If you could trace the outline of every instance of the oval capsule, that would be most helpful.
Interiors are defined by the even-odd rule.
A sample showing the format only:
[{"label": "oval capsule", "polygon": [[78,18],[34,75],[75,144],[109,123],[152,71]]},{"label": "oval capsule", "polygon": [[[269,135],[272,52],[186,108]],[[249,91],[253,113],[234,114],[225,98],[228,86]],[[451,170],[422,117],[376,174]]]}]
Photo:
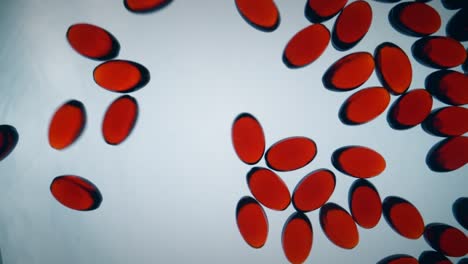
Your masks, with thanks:
[{"label": "oval capsule", "polygon": [[385,170],[386,164],[385,160],[379,153],[372,149],[366,147],[360,146],[347,146],[336,150],[332,155],[332,163],[337,169],[346,174],[358,178],[369,178],[374,177],[380,174]]},{"label": "oval capsule", "polygon": [[247,164],[256,164],[262,157],[265,150],[265,138],[264,134],[263,129],[259,121],[252,115],[248,113],[242,113],[236,117],[233,123],[231,131],[232,138],[232,142],[236,153],[240,160]]},{"label": "oval capsule", "polygon": [[459,10],[458,12],[454,14],[447,24],[447,29],[446,27],[447,34],[448,36],[453,38],[459,41],[468,41],[468,19],[466,19],[468,16],[468,9],[466,8]]},{"label": "oval capsule", "polygon": [[251,192],[256,199],[262,204],[267,207],[273,210],[281,211],[286,209],[289,205],[291,201],[291,196],[288,188],[284,181],[274,172],[266,168],[254,167],[248,172],[247,177],[247,183]]},{"label": "oval capsule", "polygon": [[276,5],[273,0],[258,0],[254,1],[248,0],[235,0],[236,5],[239,12],[244,19],[251,25],[255,28],[260,30],[269,32],[275,30],[278,26],[280,22],[280,17],[279,12]]},{"label": "oval capsule", "polygon": [[105,140],[108,144],[113,145],[117,145],[123,142],[129,135],[133,129],[137,119],[138,113],[138,106],[137,102],[134,98],[126,95],[120,97],[113,101],[106,111],[103,121],[102,126],[102,133]]},{"label": "oval capsule", "polygon": [[132,92],[146,85],[149,81],[150,76],[148,70],[140,64],[131,61],[123,60],[110,60],[112,61],[107,61],[97,66],[93,72],[93,76],[96,83],[103,88],[110,91],[122,93]]},{"label": "oval capsule", "polygon": [[399,4],[392,8],[390,12],[389,17],[391,23],[396,29],[405,34],[412,36],[417,36],[417,37],[430,35],[438,31],[441,26],[442,21],[440,16],[438,12],[433,8],[429,5],[419,2],[404,2]]},{"label": "oval capsule", "polygon": [[261,206],[256,200],[251,197],[245,196],[239,200],[236,210],[236,220],[239,231],[241,235],[247,244],[254,248],[261,248],[266,242],[268,235],[268,220],[266,214]]},{"label": "oval capsule", "polygon": [[312,172],[308,174],[299,182],[294,190],[292,199],[294,207],[299,211],[303,212],[307,212],[315,210],[319,208],[325,204],[329,199],[333,193],[336,185],[336,179],[334,174],[332,171],[325,169],[320,169]]},{"label": "oval capsule", "polygon": [[412,49],[414,57],[420,62],[428,66],[435,68],[450,68],[459,66],[464,63],[467,57],[467,53],[464,47],[461,43],[454,39],[449,37],[437,36],[431,36],[429,37],[425,37],[419,40],[414,43]]},{"label": "oval capsule", "polygon": [[432,108],[433,102],[432,96],[424,89],[416,89],[404,94],[397,99],[390,109],[388,116],[389,123],[393,128],[400,129],[405,129],[416,126],[424,121],[428,117],[430,113]]},{"label": "oval capsule", "polygon": [[358,230],[356,224],[353,219],[345,209],[336,204],[332,203],[326,203],[320,210],[320,223],[323,230],[328,239],[333,243],[338,246],[345,249],[352,249],[358,245],[359,241],[359,235]]},{"label": "oval capsule", "polygon": [[430,169],[437,172],[446,172],[455,170],[460,168],[464,166],[468,161],[468,137],[462,136],[456,136],[441,141],[435,145],[430,149],[426,158],[426,162]]},{"label": "oval capsule", "polygon": [[55,112],[50,122],[49,127],[48,135],[49,145],[53,148],[59,150],[65,149],[72,144],[79,138],[83,131],[85,127],[86,123],[86,114],[84,105],[80,101],[74,100],[70,100],[65,103],[58,108]]},{"label": "oval capsule", "polygon": [[290,171],[295,170],[301,168],[305,166],[312,161],[315,157],[317,152],[317,148],[315,142],[309,138],[303,137],[292,137],[284,139],[272,145],[268,150],[265,155],[265,157],[268,167],[278,171]]},{"label": "oval capsule", "polygon": [[155,11],[160,9],[164,7],[169,4],[173,0],[124,0],[124,5],[126,9],[132,12],[137,13],[146,13]]},{"label": "oval capsule", "polygon": [[79,176],[71,175],[63,175],[55,178],[52,182],[50,186],[50,190],[55,199],[63,205],[67,207],[75,210],[84,211],[88,211],[97,209],[100,205],[102,201],[102,196],[99,190],[93,183],[86,179]]},{"label": "oval capsule", "polygon": [[435,135],[447,137],[452,136],[459,136],[464,134],[468,132],[468,122],[464,120],[468,120],[468,109],[462,107],[452,106],[450,107],[445,107],[437,110],[432,113],[431,114],[424,123],[424,128],[431,133]]},{"label": "oval capsule", "polygon": [[286,257],[290,263],[304,263],[311,251],[313,242],[313,231],[312,226],[308,217],[304,214],[299,212],[295,212],[288,218],[284,225],[282,233],[282,245],[284,253]]},{"label": "oval capsule", "polygon": [[336,48],[340,50],[347,50],[355,46],[367,33],[371,25],[372,21],[372,7],[365,1],[359,0],[352,3],[345,7],[336,20],[334,25],[333,34],[333,43]]},{"label": "oval capsule", "polygon": [[415,258],[409,255],[405,254],[396,254],[387,257],[376,263],[379,264],[419,264],[418,260]]},{"label": "oval capsule", "polygon": [[302,67],[307,65],[318,59],[323,53],[327,47],[329,43],[330,39],[330,34],[327,28],[321,24],[313,24],[303,29],[294,35],[290,40],[286,46],[284,52],[283,56],[283,60],[288,67],[293,68]]},{"label": "oval capsule", "polygon": [[366,88],[359,91],[350,96],[343,104],[339,112],[339,116],[342,122],[346,124],[351,125],[363,124],[369,122],[377,117],[385,111],[390,102],[390,95],[386,89],[381,87],[369,87],[371,88]]},{"label": "oval capsule", "polygon": [[382,213],[382,204],[380,196],[373,184],[366,180],[362,179],[359,179],[354,182],[350,188],[348,198],[350,211],[352,216],[356,223],[362,227],[367,229],[375,227],[379,223]]},{"label": "oval capsule", "polygon": [[5,125],[0,125],[0,162],[4,159],[9,156],[16,146],[18,142],[19,136],[17,131],[16,128],[10,125],[7,125],[3,124]]},{"label": "oval capsule", "polygon": [[324,86],[332,90],[345,91],[354,89],[360,86],[368,80],[374,70],[374,60],[371,54],[367,52],[356,52],[343,57],[334,63],[326,72],[323,77]]},{"label": "oval capsule", "polygon": [[453,214],[458,223],[466,229],[468,230],[468,197],[459,197],[454,203],[452,207]]},{"label": "oval capsule", "polygon": [[439,70],[428,75],[425,81],[425,85],[427,90],[434,96],[441,101],[447,104],[456,106],[461,105],[468,104],[468,76],[460,72],[455,71],[451,70]]},{"label": "oval capsule", "polygon": [[79,23],[70,26],[67,31],[66,36],[67,39],[72,48],[81,55],[91,59],[100,60],[106,60],[114,58],[119,54],[120,45],[114,36],[104,29],[95,25],[84,23]]},{"label": "oval capsule", "polygon": [[394,44],[389,42],[386,42],[379,45],[375,50],[376,73],[383,86],[387,88],[392,94],[398,95],[407,91],[412,81],[412,67],[408,56],[401,48]]},{"label": "oval capsule", "polygon": [[422,252],[418,259],[420,264],[452,264],[452,262],[442,254],[438,252],[434,251],[425,251],[423,252]]},{"label": "oval capsule", "polygon": [[344,7],[349,0],[308,0],[305,9],[305,15],[312,23],[316,23],[324,21],[330,19],[339,13]]},{"label": "oval capsule", "polygon": [[423,234],[424,230],[424,221],[418,209],[412,204],[406,200],[402,198],[394,196],[390,196],[385,198],[383,202],[383,214],[387,222],[393,230],[402,236],[411,239],[416,239],[420,238]]},{"label": "oval capsule", "polygon": [[425,229],[424,233],[424,237],[428,244],[434,249],[448,256],[455,257],[462,257],[468,254],[468,237],[460,230],[452,226],[446,224],[440,223],[430,223]]}]

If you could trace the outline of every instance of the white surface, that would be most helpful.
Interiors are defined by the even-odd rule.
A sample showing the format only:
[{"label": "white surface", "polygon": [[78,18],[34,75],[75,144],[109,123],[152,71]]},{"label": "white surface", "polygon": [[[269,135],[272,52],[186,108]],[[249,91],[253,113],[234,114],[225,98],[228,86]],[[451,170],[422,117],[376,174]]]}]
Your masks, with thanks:
[{"label": "white surface", "polygon": [[[244,177],[250,168],[238,159],[231,144],[230,132],[232,121],[240,112],[249,112],[258,118],[264,129],[268,146],[283,138],[296,135],[311,137],[318,145],[318,155],[312,163],[300,170],[280,174],[292,191],[298,181],[309,172],[325,166],[337,174],[337,185],[331,200],[347,209],[348,190],[354,179],[337,171],[330,163],[331,153],[339,147],[352,144],[368,146],[380,152],[387,160],[387,168],[383,174],[371,180],[383,198],[390,195],[402,196],[419,208],[426,222],[442,222],[461,228],[452,216],[451,206],[458,197],[467,196],[467,167],[448,173],[436,173],[429,170],[424,161],[428,150],[442,138],[427,135],[420,127],[399,131],[391,129],[385,119],[386,112],[370,123],[359,126],[346,126],[339,121],[337,114],[342,102],[353,93],[331,92],[323,87],[321,79],[325,69],[340,57],[355,51],[373,51],[383,41],[392,41],[407,51],[413,64],[414,76],[410,89],[423,88],[425,76],[434,71],[413,60],[409,49],[416,38],[401,35],[389,25],[387,15],[392,5],[371,1],[374,16],[371,28],[365,39],[348,52],[338,52],[330,44],[322,57],[309,66],[294,70],[286,68],[281,59],[284,46],[294,34],[309,24],[303,13],[305,1],[276,1],[282,18],[279,28],[271,33],[260,32],[249,26],[240,16],[233,1],[175,1],[166,8],[148,15],[135,15],[126,10],[121,1],[3,0],[0,10],[0,30],[2,34],[0,45],[0,123],[14,125],[19,132],[20,140],[14,152],[0,163],[0,246],[5,264],[64,263],[287,263],[281,248],[281,232],[284,222],[294,210],[292,206],[283,212],[267,211],[271,228],[267,244],[260,250],[251,249],[240,236],[235,220],[235,206],[242,196],[250,194]],[[97,87],[92,78],[92,70],[100,63],[84,58],[71,49],[65,38],[67,27],[78,22],[92,23],[107,29],[119,40],[121,47],[119,58],[133,60],[146,66],[152,74],[147,87],[131,94],[139,102],[140,114],[134,131],[124,143],[116,147],[105,144],[100,129],[105,109],[119,95]],[[314,229],[313,249],[306,263],[374,263],[388,255],[403,253],[418,257],[421,252],[430,249],[422,237],[416,241],[406,239],[393,232],[383,218],[377,227],[370,230],[359,229],[361,243],[353,250],[344,250],[331,243],[319,227],[318,210],[308,214]],[[56,108],[71,98],[84,102],[88,117],[87,127],[79,140],[65,151],[57,151],[48,146],[47,131],[50,119]],[[49,186],[53,178],[64,174],[75,174],[87,178],[98,186],[103,196],[101,208],[91,212],[74,211],[62,206],[50,195]],[[445,24],[454,12],[444,9],[438,0],[430,2],[442,14],[443,24],[438,34],[445,34]],[[362,87],[381,85],[374,74]],[[330,30],[335,18],[325,23]],[[434,99],[434,109],[443,104]]]}]

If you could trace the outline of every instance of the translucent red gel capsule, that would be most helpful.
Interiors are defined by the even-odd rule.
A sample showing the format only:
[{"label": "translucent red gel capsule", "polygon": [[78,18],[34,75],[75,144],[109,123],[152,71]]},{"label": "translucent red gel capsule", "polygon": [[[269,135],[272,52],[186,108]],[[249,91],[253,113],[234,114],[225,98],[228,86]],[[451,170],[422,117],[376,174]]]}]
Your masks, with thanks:
[{"label": "translucent red gel capsule", "polygon": [[433,223],[426,226],[424,233],[424,237],[427,242],[431,247],[445,255],[453,257],[462,257],[468,253],[468,238],[463,232],[456,228],[446,224],[438,223]]},{"label": "translucent red gel capsule", "polygon": [[253,167],[247,175],[247,182],[251,192],[256,199],[262,204],[267,207],[274,210],[285,210],[289,205],[291,201],[291,196],[289,190],[287,186],[281,178],[274,172],[268,169],[259,167]]},{"label": "translucent red gel capsule", "polygon": [[392,127],[402,129],[409,128],[417,125],[423,122],[427,118],[430,113],[432,108],[433,102],[432,96],[424,89],[416,89],[404,94],[400,97],[395,102],[390,109],[389,114],[389,121]]},{"label": "translucent red gel capsule", "polygon": [[327,47],[329,43],[330,39],[330,34],[327,28],[321,24],[313,24],[303,29],[294,35],[290,40],[286,46],[284,52],[283,56],[283,60],[287,66],[292,68],[301,67],[311,63],[320,57]]},{"label": "translucent red gel capsule", "polygon": [[105,140],[108,144],[115,145],[122,143],[129,135],[133,129],[137,119],[138,113],[138,105],[135,99],[127,95],[125,95],[118,98],[110,104],[106,112],[103,120],[102,129],[103,136]]},{"label": "translucent red gel capsule", "polygon": [[282,235],[282,245],[285,255],[289,262],[295,264],[304,263],[309,255],[312,248],[313,240],[313,231],[312,226],[308,218],[305,214],[298,212],[294,212],[287,220],[283,228]]},{"label": "translucent red gel capsule", "polygon": [[349,205],[351,213],[353,217],[357,224],[364,228],[372,228],[376,226],[380,220],[382,213],[382,204],[380,196],[375,187],[368,181],[363,179],[359,179],[354,182],[350,189],[349,194]]},{"label": "translucent red gel capsule", "polygon": [[80,24],[75,24],[69,27],[66,36],[69,43],[75,51],[84,56],[92,59],[101,60],[106,60],[111,59],[117,56],[120,48],[120,46],[116,39],[107,31],[100,27],[91,24],[79,23]]},{"label": "translucent red gel capsule", "polygon": [[260,30],[265,31],[271,31],[275,30],[278,26],[280,22],[280,17],[279,12],[273,0],[258,0],[254,1],[250,0],[235,0],[236,5],[238,10],[244,19],[251,25]]},{"label": "translucent red gel capsule", "polygon": [[446,32],[447,30],[447,35],[459,41],[468,41],[468,19],[466,19],[468,16],[468,9],[464,8],[455,13],[449,21],[447,25]]},{"label": "translucent red gel capsule", "polygon": [[236,219],[238,228],[243,238],[247,244],[254,248],[261,248],[266,242],[268,234],[268,220],[266,215],[260,204],[254,199],[247,196],[240,199],[237,205],[236,212]]},{"label": "translucent red gel capsule", "polygon": [[348,1],[349,0],[308,0],[305,11],[307,17],[310,21],[314,23],[324,21],[329,19],[333,17],[341,11]]},{"label": "translucent red gel capsule", "polygon": [[248,113],[242,113],[234,120],[231,131],[232,136],[232,140],[235,151],[240,160],[248,164],[256,164],[262,157],[265,150],[265,138],[263,130],[259,122],[255,117]]},{"label": "translucent red gel capsule", "polygon": [[135,62],[123,60],[111,60],[113,61],[108,61],[101,64],[96,67],[93,72],[93,76],[96,83],[100,86],[110,91],[123,93],[134,91],[146,85],[149,81],[149,71],[143,66]]},{"label": "translucent red gel capsule", "polygon": [[351,249],[357,246],[359,239],[359,235],[357,227],[352,217],[348,213],[345,209],[336,204],[332,203],[326,203],[320,210],[320,223],[323,230],[328,239],[333,243],[338,246],[347,249]]},{"label": "translucent red gel capsule", "polygon": [[468,137],[460,136],[449,138],[438,143],[429,151],[427,156],[426,161],[430,169],[439,172],[443,172],[452,171],[460,168],[464,166],[468,161]]},{"label": "translucent red gel capsule", "polygon": [[319,208],[328,201],[332,194],[335,188],[336,183],[336,179],[334,173],[326,169],[320,169],[310,173],[303,178],[297,185],[293,193],[293,204],[297,211],[307,212],[315,210]]},{"label": "translucent red gel capsule", "polygon": [[375,52],[376,72],[383,86],[385,86],[391,93],[396,95],[404,93],[409,87],[412,81],[412,67],[409,59],[406,53],[401,48],[394,44],[389,42],[381,43],[376,49]]},{"label": "translucent red gel capsule", "polygon": [[50,146],[56,149],[60,150],[65,148],[69,146],[77,140],[81,134],[84,129],[86,122],[86,114],[84,106],[82,103],[76,100],[70,100],[58,108],[54,114],[52,118],[49,126],[49,130],[48,137]]},{"label": "translucent red gel capsule", "polygon": [[438,31],[441,25],[441,18],[438,12],[433,8],[431,6],[424,3],[416,2],[405,2],[397,5],[390,11],[389,17],[392,25],[398,30],[403,33],[413,36],[426,36],[434,33]]},{"label": "translucent red gel capsule", "polygon": [[438,68],[449,68],[458,66],[464,63],[467,57],[467,53],[464,47],[461,43],[454,39],[449,37],[435,36],[431,36],[420,39],[413,44],[413,54],[417,60],[426,65],[431,67]]},{"label": "translucent red gel capsule", "polygon": [[309,138],[303,137],[291,137],[282,140],[276,143],[269,148],[265,155],[265,158],[268,166],[273,169],[279,171],[290,171],[295,170],[301,168],[305,166],[312,161],[315,157],[317,152],[317,148],[315,142]]},{"label": "translucent red gel capsule", "polygon": [[173,0],[124,0],[124,5],[129,11],[137,13],[144,13],[154,11],[159,9],[165,6],[171,2]]},{"label": "translucent red gel capsule", "polygon": [[425,81],[426,88],[430,93],[436,97],[441,101],[447,104],[454,105],[459,105],[468,104],[468,76],[462,73],[456,71],[448,70],[440,70],[430,74]]},{"label": "translucent red gel capsule", "polygon": [[86,179],[78,176],[70,175],[63,175],[55,178],[52,182],[50,186],[50,190],[55,199],[63,205],[67,207],[75,210],[84,211],[88,211],[96,209],[99,207],[102,201],[102,197],[100,192],[96,186],[93,183]]},{"label": "translucent red gel capsule", "polygon": [[403,254],[396,254],[387,257],[376,263],[379,264],[419,264],[418,260],[415,258],[409,255]]},{"label": "translucent red gel capsule", "polygon": [[466,229],[468,229],[468,197],[461,197],[455,201],[453,205],[452,209],[454,216],[458,223]]},{"label": "translucent red gel capsule", "polygon": [[374,119],[382,113],[383,113],[389,104],[390,100],[390,95],[386,89],[381,87],[371,87],[359,91],[350,96],[344,103],[341,108],[339,114],[340,119],[346,124],[354,125],[359,124],[363,124],[368,122]]},{"label": "translucent red gel capsule", "polygon": [[452,264],[452,262],[450,260],[440,253],[435,251],[425,251],[423,252],[422,252],[418,259],[420,264]]},{"label": "translucent red gel capsule", "polygon": [[372,19],[372,8],[366,1],[358,0],[346,6],[340,14],[335,22],[333,33],[333,45],[340,50],[347,50],[355,46],[367,33],[371,25]]},{"label": "translucent red gel capsule", "polygon": [[461,107],[452,106],[450,107],[445,107],[437,110],[431,114],[424,124],[424,128],[431,133],[440,136],[457,136],[465,134],[468,130],[468,109]]},{"label": "translucent red gel capsule", "polygon": [[342,172],[351,176],[359,178],[369,178],[374,177],[380,174],[385,170],[386,164],[385,159],[376,151],[366,147],[360,146],[348,146],[336,150],[332,156],[332,162],[335,167]]},{"label": "translucent red gel capsule", "polygon": [[340,59],[333,64],[327,71],[324,75],[323,80],[324,85],[328,88],[334,90],[339,90],[343,91],[350,90],[354,89],[358,87],[368,80],[374,70],[374,60],[371,54],[367,52],[357,52],[348,55]]},{"label": "translucent red gel capsule", "polygon": [[424,229],[424,221],[419,211],[414,205],[400,197],[391,196],[384,199],[383,204],[383,214],[386,220],[391,227],[400,235],[409,239],[417,239],[423,235]]},{"label": "translucent red gel capsule", "polygon": [[19,136],[16,129],[12,126],[8,125],[0,125],[0,162],[4,159],[13,151],[16,146],[18,142]]}]

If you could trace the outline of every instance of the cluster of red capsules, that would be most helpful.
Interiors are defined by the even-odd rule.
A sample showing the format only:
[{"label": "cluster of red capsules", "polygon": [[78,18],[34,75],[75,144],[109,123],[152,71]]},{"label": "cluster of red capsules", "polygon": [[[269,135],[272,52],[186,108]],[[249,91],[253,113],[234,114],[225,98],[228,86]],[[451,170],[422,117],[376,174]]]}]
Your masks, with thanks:
[{"label": "cluster of red capsules", "polygon": [[[87,58],[104,62],[98,65],[93,72],[93,78],[97,85],[111,92],[128,93],[135,91],[145,86],[150,81],[150,73],[144,66],[133,61],[114,59],[118,56],[120,45],[116,38],[106,30],[98,26],[84,23],[80,23],[69,26],[66,36],[69,43],[76,52]],[[69,100],[57,109],[50,122],[48,137],[50,146],[58,150],[66,149],[79,138],[85,128],[86,120],[86,113],[84,104],[77,100]],[[75,210],[86,211],[97,209],[102,201],[102,196],[98,188],[91,182],[83,177],[72,175],[63,175],[55,178],[52,182],[50,188],[52,195],[63,205]],[[113,101],[107,109],[103,119],[102,128],[102,134],[105,142],[111,145],[119,145],[129,136],[135,125],[139,111],[136,99],[128,95],[123,95]],[[124,5],[130,12],[141,13],[154,11],[167,5],[170,1],[160,0],[125,0]]]},{"label": "cluster of red capsules", "polygon": [[[344,56],[327,69],[322,79],[324,86],[333,91],[348,91],[356,89],[365,83],[375,70],[383,86],[365,88],[351,95],[343,104],[338,115],[343,124],[353,125],[364,124],[374,119],[386,110],[390,102],[390,95],[401,95],[389,109],[387,119],[393,129],[406,129],[422,124],[424,130],[434,135],[448,137],[434,146],[428,153],[426,162],[430,169],[440,172],[451,171],[461,168],[468,162],[468,137],[463,136],[468,130],[468,109],[459,106],[468,103],[468,77],[463,73],[446,69],[462,65],[466,72],[467,53],[460,41],[468,41],[468,7],[466,1],[446,0],[442,2],[447,9],[460,9],[447,24],[447,36],[431,36],[441,27],[441,18],[437,11],[429,5],[421,2],[406,2],[398,4],[391,9],[389,17],[392,26],[401,33],[415,37],[423,37],[414,43],[412,48],[415,59],[424,65],[439,69],[426,78],[426,89],[415,89],[407,93],[412,81],[412,66],[406,53],[394,43],[384,42],[375,49],[374,55],[367,52],[355,52]],[[417,263],[452,263],[444,256],[461,257],[468,253],[468,238],[457,228],[441,223],[424,224],[423,218],[416,207],[401,197],[391,196],[381,200],[376,188],[366,178],[375,177],[385,169],[385,160],[374,150],[358,146],[349,146],[334,151],[331,162],[339,171],[359,179],[351,186],[349,193],[349,205],[352,217],[341,206],[331,203],[325,204],[335,188],[335,176],[331,171],[323,169],[310,173],[296,187],[292,196],[293,205],[297,211],[285,223],[282,236],[283,249],[287,259],[292,263],[301,263],[305,261],[312,247],[312,225],[304,213],[320,208],[320,223],[327,237],[335,244],[343,248],[352,249],[358,244],[359,238],[356,223],[364,228],[372,228],[378,223],[382,214],[393,230],[402,236],[411,239],[419,239],[424,233],[424,238],[435,251],[425,251],[417,258],[400,253],[383,259],[378,264]],[[372,20],[372,8],[366,1],[359,0],[346,5],[348,0],[308,0],[305,7],[305,15],[313,24],[301,30],[291,38],[284,49],[283,61],[288,68],[301,68],[318,59],[326,49],[330,41],[337,50],[344,51],[352,48],[368,33]],[[268,220],[261,205],[276,210],[285,210],[291,200],[289,190],[277,174],[267,168],[254,168],[247,174],[247,182],[254,197],[244,197],[238,203],[236,213],[238,228],[245,241],[254,248],[262,247],[266,241],[268,233]],[[265,154],[266,163],[272,170],[284,171],[297,169],[304,166],[313,159],[316,150],[312,140],[301,138],[289,138],[274,144]],[[235,119],[232,131],[232,140],[237,154],[242,161],[248,164],[255,164],[262,158],[265,145],[263,131],[257,120],[249,114],[241,114]],[[271,32],[279,26],[280,20],[279,12],[273,0],[236,0],[238,11],[249,24],[262,31]],[[468,198],[460,198],[453,204],[453,215],[465,229],[468,222]],[[451,106],[432,111],[432,96]],[[332,34],[321,22],[330,19],[337,15]],[[295,164],[296,166],[277,167],[276,163],[283,164]]]}]

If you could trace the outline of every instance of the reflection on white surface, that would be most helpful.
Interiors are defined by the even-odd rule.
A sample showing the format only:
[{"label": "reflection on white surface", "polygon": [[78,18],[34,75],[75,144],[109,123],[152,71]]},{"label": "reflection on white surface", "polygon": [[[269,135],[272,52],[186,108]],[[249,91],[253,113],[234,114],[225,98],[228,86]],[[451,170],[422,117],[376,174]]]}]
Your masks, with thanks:
[{"label": "reflection on white surface", "polygon": [[[21,139],[12,154],[0,163],[0,245],[5,263],[189,263],[286,263],[281,244],[281,231],[286,220],[295,210],[292,206],[282,212],[267,210],[270,229],[268,240],[262,249],[254,250],[243,241],[235,223],[235,207],[241,196],[250,195],[246,182],[246,175],[250,168],[239,160],[232,147],[230,135],[232,122],[239,113],[248,112],[258,118],[265,132],[267,147],[281,139],[292,136],[308,136],[317,143],[317,157],[303,169],[279,174],[292,191],[302,176],[318,168],[332,169],[338,178],[336,188],[330,199],[348,210],[348,189],[355,180],[333,169],[330,158],[334,150],[346,145],[363,145],[376,150],[386,159],[387,169],[372,181],[382,198],[392,195],[404,197],[420,210],[426,223],[441,222],[461,228],[452,215],[452,204],[458,197],[467,196],[467,167],[446,174],[430,171],[424,161],[428,150],[441,139],[425,133],[420,126],[401,131],[391,129],[385,119],[386,112],[370,123],[359,126],[345,126],[338,120],[338,112],[343,102],[351,93],[332,92],[324,88],[321,79],[326,68],[344,55],[358,51],[373,51],[381,42],[392,41],[411,55],[410,48],[416,39],[400,34],[389,25],[387,15],[392,5],[370,0],[374,15],[370,31],[360,43],[347,52],[338,52],[330,45],[319,59],[307,67],[293,70],[286,67],[281,58],[286,43],[297,32],[311,23],[304,17],[304,1],[277,1],[282,20],[275,32],[265,33],[252,28],[240,16],[233,1],[176,1],[154,13],[139,15],[128,12],[120,1],[57,1],[6,1],[0,10],[0,29],[2,36],[0,47],[0,123],[16,126]],[[100,63],[80,56],[67,43],[65,35],[68,26],[80,22],[92,23],[109,30],[121,43],[119,57],[143,64],[152,74],[147,86],[131,94],[138,102],[140,112],[134,131],[119,147],[106,144],[101,135],[102,118],[109,104],[120,95],[100,88],[93,82],[92,71]],[[388,255],[403,253],[418,257],[421,252],[430,248],[423,239],[409,240],[397,235],[382,218],[375,228],[368,230],[359,228],[360,242],[354,250],[339,249],[327,239],[320,228],[317,210],[307,214],[313,226],[314,236],[312,251],[306,262],[321,263],[374,263]],[[88,121],[82,137],[66,150],[58,151],[48,146],[47,133],[50,119],[57,107],[71,99],[79,100],[86,106]],[[73,211],[59,204],[50,193],[49,186],[54,177],[66,174],[81,175],[98,186],[104,198],[99,210],[88,212]],[[410,90],[424,87],[424,78],[434,70],[420,64],[410,57],[415,75]],[[442,15],[442,26],[436,35],[445,35],[445,24],[454,12],[444,9],[438,0],[430,2]],[[379,81],[374,73],[362,87],[379,86]],[[335,19],[323,23],[331,30]],[[433,109],[444,105],[435,99]],[[258,166],[266,166],[263,159]]]}]

